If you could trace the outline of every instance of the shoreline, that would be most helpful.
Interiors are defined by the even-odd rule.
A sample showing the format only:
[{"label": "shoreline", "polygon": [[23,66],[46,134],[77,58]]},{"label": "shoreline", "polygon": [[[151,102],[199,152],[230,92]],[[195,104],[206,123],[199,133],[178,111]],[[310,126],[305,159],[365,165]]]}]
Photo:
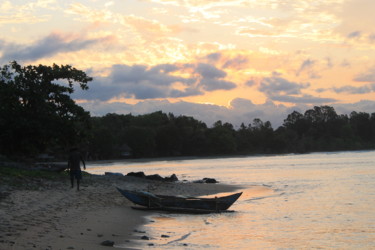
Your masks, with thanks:
[{"label": "shoreline", "polygon": [[[115,189],[116,186],[132,190],[146,190],[157,194],[199,196],[235,191],[242,188],[238,186],[234,186],[223,184],[214,184],[161,182],[126,176],[112,176],[91,175],[83,177],[80,192],[70,188],[70,182],[68,176],[54,180],[39,179],[34,187],[7,187],[0,183],[0,217],[2,221],[0,228],[0,249],[108,249],[108,246],[101,246],[102,241],[114,241],[114,247],[118,246],[124,249],[137,249],[140,239],[148,232],[143,232],[139,229],[147,222],[146,216],[153,214],[150,212],[140,211],[129,208],[132,204]],[[24,183],[30,182],[30,178],[23,178]]]},{"label": "shoreline", "polygon": [[[299,155],[306,155],[326,153],[329,154],[335,154],[351,152],[370,152],[375,151],[375,149],[360,149],[356,150],[349,150],[327,151],[314,151],[302,153],[287,153],[265,154],[249,154],[227,155],[222,155],[200,156],[178,156],[162,157],[140,158],[126,158],[118,159],[96,160],[88,160],[85,162],[89,165],[111,164],[116,163],[145,163],[163,161],[173,161],[196,160],[201,160],[208,159],[206,160],[215,159],[238,158],[266,157],[280,156]],[[65,163],[57,161],[56,163]]]}]

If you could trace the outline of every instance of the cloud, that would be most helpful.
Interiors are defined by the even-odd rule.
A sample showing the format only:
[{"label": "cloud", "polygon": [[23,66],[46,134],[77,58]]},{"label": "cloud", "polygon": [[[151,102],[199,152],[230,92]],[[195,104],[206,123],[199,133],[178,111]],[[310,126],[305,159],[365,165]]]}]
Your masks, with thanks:
[{"label": "cloud", "polygon": [[223,80],[213,79],[204,79],[200,82],[203,87],[203,89],[208,91],[221,90],[229,90],[235,88],[236,86],[237,85],[232,82]]},{"label": "cloud", "polygon": [[357,87],[348,85],[341,87],[337,88],[337,87],[332,88],[333,91],[337,93],[341,93],[356,94],[365,94],[370,93],[375,91],[375,83],[371,84],[370,84],[363,86]]},{"label": "cloud", "polygon": [[37,41],[31,45],[5,44],[2,48],[3,54],[1,60],[6,62],[14,60],[21,61],[30,61],[37,60],[41,58],[51,57],[59,53],[64,52],[72,52],[82,50],[88,48],[88,47],[106,40],[108,37],[101,38],[97,39],[87,39],[82,37],[78,37],[71,35],[66,35],[55,32]]},{"label": "cloud", "polygon": [[320,104],[336,102],[338,100],[331,98],[326,98],[316,97],[309,95],[303,94],[305,95],[299,96],[289,96],[285,95],[279,96],[274,96],[273,95],[272,100],[277,101],[291,103],[297,104],[300,103],[309,104],[313,104],[317,105]]},{"label": "cloud", "polygon": [[375,67],[372,68],[363,73],[357,75],[354,79],[354,81],[363,82],[374,82],[375,84]]},{"label": "cloud", "polygon": [[97,101],[92,101],[80,104],[94,116],[101,116],[111,112],[121,114],[130,114],[137,115],[149,113],[161,110],[166,113],[172,113],[178,116],[179,115],[191,116],[198,120],[205,122],[208,126],[212,126],[217,121],[228,122],[232,124],[238,129],[242,123],[249,125],[256,117],[264,121],[270,121],[274,128],[276,128],[282,124],[283,119],[285,119],[290,112],[290,108],[280,105],[276,105],[271,102],[258,105],[253,104],[250,100],[238,98],[231,101],[231,107],[225,107],[217,105],[186,102],[183,101],[172,103],[166,100],[145,100],[133,105],[130,104],[117,102],[109,103]]},{"label": "cloud", "polygon": [[325,60],[326,64],[326,68],[329,69],[330,69],[334,66],[332,62],[332,59],[330,57],[326,57]]},{"label": "cloud", "polygon": [[200,84],[204,90],[210,91],[219,90],[229,90],[234,88],[237,86],[234,83],[229,81],[223,80],[220,78],[225,78],[227,74],[225,71],[219,69],[212,65],[203,63],[199,63],[196,68],[195,71],[197,73],[201,76]]},{"label": "cloud", "polygon": [[211,53],[206,56],[209,61],[214,62],[218,61],[222,56],[223,55],[219,52],[214,52],[216,53]]},{"label": "cloud", "polygon": [[308,83],[297,83],[291,82],[283,78],[279,77],[265,77],[261,82],[259,88],[260,91],[264,93],[268,96],[283,95],[294,95],[301,94],[301,89],[305,89],[309,87],[311,85]]},{"label": "cloud", "polygon": [[161,36],[165,35],[169,35],[181,31],[181,27],[177,26],[168,26],[154,20],[149,20],[142,17],[131,15],[130,15],[123,18],[124,22],[131,27],[136,31],[137,31],[141,34],[146,35],[150,38],[155,38],[160,39]]},{"label": "cloud", "polygon": [[339,32],[344,37],[351,39],[355,39],[361,42],[361,38],[367,37],[374,33],[375,21],[373,11],[375,8],[375,1],[371,0],[347,0],[341,5],[342,10],[337,14],[341,19],[340,25],[335,28],[335,31]]},{"label": "cloud", "polygon": [[160,65],[150,68],[144,65],[135,65],[131,66],[125,65],[115,65],[112,66],[110,75],[106,77],[96,77],[90,85],[89,91],[79,91],[76,98],[83,99],[96,99],[104,101],[114,98],[119,98],[123,97],[127,98],[144,99],[150,99],[172,97],[181,97],[185,95],[195,95],[202,94],[198,91],[194,91],[188,88],[184,91],[182,90],[174,89],[172,85],[179,82],[185,85],[189,85],[191,80],[188,78],[179,77],[168,74],[176,70],[176,68],[172,65]]},{"label": "cloud", "polygon": [[320,78],[320,77],[314,70],[314,66],[316,63],[316,61],[309,59],[303,61],[296,73],[296,76],[298,76],[302,73],[306,72],[309,76],[309,78],[314,79]]},{"label": "cloud", "polygon": [[239,70],[247,67],[248,65],[249,60],[248,56],[247,56],[240,54],[225,53],[221,52],[214,52],[216,53],[211,53],[207,55],[205,59],[207,59],[208,62],[216,65],[220,65],[223,69],[234,69]]},{"label": "cloud", "polygon": [[267,30],[261,29],[249,28],[239,27],[237,30],[237,34],[240,35],[245,35],[251,37],[275,37],[279,36],[280,33],[274,30]]},{"label": "cloud", "polygon": [[47,15],[39,13],[33,13],[37,10],[41,8],[46,9],[50,9],[54,8],[53,5],[53,1],[40,1],[25,3],[18,4],[10,1],[3,1],[0,5],[0,26],[3,24],[23,24],[21,23],[27,24],[44,22],[48,21],[51,17],[51,15]]},{"label": "cloud", "polygon": [[[139,100],[163,98],[177,98],[201,95],[206,91],[225,90],[233,89],[237,86],[229,81],[223,79],[226,75],[225,71],[219,69],[212,65],[200,63],[201,64],[161,64],[150,67],[145,65],[113,65],[110,69],[110,74],[105,77],[94,77],[94,81],[90,85],[89,91],[77,91],[74,97],[78,99],[99,100],[104,101],[116,98],[134,98]],[[185,71],[191,73],[187,76],[178,76]]]},{"label": "cloud", "polygon": [[362,34],[360,31],[355,31],[350,33],[346,36],[349,38],[360,38]]},{"label": "cloud", "polygon": [[310,87],[310,83],[299,83],[291,82],[283,78],[276,76],[272,77],[264,78],[261,80],[258,90],[265,93],[268,98],[274,101],[284,102],[289,103],[297,103],[316,104],[328,102],[329,103],[335,102],[336,100],[332,98],[326,98],[316,97],[302,93],[302,90]]},{"label": "cloud", "polygon": [[222,70],[218,69],[214,66],[209,64],[199,63],[195,70],[198,73],[204,78],[214,79],[217,78],[222,78],[226,76],[226,72]]},{"label": "cloud", "polygon": [[366,85],[360,86],[344,85],[346,86],[327,88],[320,88],[316,89],[316,92],[320,93],[330,91],[332,91],[339,94],[343,93],[348,94],[366,94],[370,93],[375,92],[375,83],[371,83]]},{"label": "cloud", "polygon": [[[207,104],[201,104],[181,101],[176,103],[172,103],[166,100],[147,100],[134,104],[129,104],[121,102],[110,103],[97,101],[92,101],[80,104],[94,116],[101,116],[108,113],[129,114],[137,115],[150,113],[161,110],[166,113],[170,112],[178,116],[179,115],[191,116],[198,120],[205,122],[208,126],[212,126],[217,121],[228,122],[232,124],[238,129],[243,122],[246,125],[250,124],[256,117],[264,121],[270,121],[274,129],[282,125],[283,120],[287,118],[287,115],[295,111],[303,113],[307,110],[313,108],[316,104],[310,105],[306,105],[302,103],[289,107],[282,105],[276,105],[271,101],[261,104],[254,104],[251,100],[239,98],[232,100],[229,107]],[[349,114],[353,111],[362,112],[373,113],[375,109],[375,101],[364,100],[359,102],[342,104],[337,103],[332,105],[338,114]]]},{"label": "cloud", "polygon": [[116,65],[112,66],[112,72],[110,78],[113,83],[123,83],[138,84],[142,82],[145,83],[151,83],[157,86],[168,86],[175,82],[188,82],[188,80],[184,78],[171,75],[169,73],[176,71],[178,69],[176,66],[169,64],[164,64],[162,65],[158,65],[150,68],[145,65],[135,65],[131,66],[125,65]]},{"label": "cloud", "polygon": [[352,111],[361,112],[365,112],[371,114],[375,114],[374,112],[375,108],[375,101],[371,100],[361,100],[361,101],[353,103],[336,104],[334,105],[333,106],[338,114],[345,114],[349,115]]},{"label": "cloud", "polygon": [[256,81],[253,79],[249,79],[251,80],[246,81],[245,85],[251,87],[256,85]]},{"label": "cloud", "polygon": [[227,68],[240,69],[249,62],[248,58],[244,56],[240,55],[233,58],[229,59],[224,63],[223,68]]}]

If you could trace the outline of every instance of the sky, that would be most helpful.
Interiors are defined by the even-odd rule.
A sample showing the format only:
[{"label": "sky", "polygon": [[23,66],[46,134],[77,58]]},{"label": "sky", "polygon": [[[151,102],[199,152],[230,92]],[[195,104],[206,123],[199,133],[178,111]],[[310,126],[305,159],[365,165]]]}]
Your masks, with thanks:
[{"label": "sky", "polygon": [[302,113],[315,106],[328,105],[334,107],[338,114],[349,114],[353,111],[375,113],[375,4],[373,0],[160,0],[0,0],[0,64],[4,65],[14,60],[23,65],[64,65],[69,64],[95,78],[89,85],[89,91],[82,91],[78,87],[72,97],[95,117],[111,113],[138,115],[158,111],[180,115],[192,116],[210,126],[218,120],[231,123],[237,128],[241,123],[248,125],[256,118],[270,122],[275,129],[282,124],[284,119],[295,110]]}]

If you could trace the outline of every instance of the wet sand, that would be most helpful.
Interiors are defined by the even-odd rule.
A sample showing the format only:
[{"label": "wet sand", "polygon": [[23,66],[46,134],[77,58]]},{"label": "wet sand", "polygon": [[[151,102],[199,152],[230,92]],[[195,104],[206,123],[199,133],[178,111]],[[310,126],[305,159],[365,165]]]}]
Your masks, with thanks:
[{"label": "wet sand", "polygon": [[63,180],[49,181],[40,185],[36,190],[14,189],[7,191],[5,196],[0,197],[0,249],[108,249],[108,247],[100,245],[104,241],[113,241],[115,246],[131,249],[137,249],[137,241],[140,241],[142,236],[147,236],[147,232],[138,229],[146,222],[147,212],[130,209],[132,204],[115,189],[116,186],[132,190],[146,190],[157,194],[199,196],[234,191],[241,187],[218,184],[176,183],[153,181],[134,177],[106,176],[85,176],[82,182],[81,190],[71,189],[69,179]]}]

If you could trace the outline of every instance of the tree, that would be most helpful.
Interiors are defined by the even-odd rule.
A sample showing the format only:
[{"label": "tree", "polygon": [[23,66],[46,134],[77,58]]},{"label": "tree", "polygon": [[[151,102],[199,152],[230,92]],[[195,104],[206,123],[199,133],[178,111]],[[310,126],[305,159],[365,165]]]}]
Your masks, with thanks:
[{"label": "tree", "polygon": [[354,111],[350,113],[350,123],[352,128],[359,137],[364,141],[369,141],[373,138],[372,131],[373,133],[372,129],[370,117],[369,113],[361,112],[358,113]]},{"label": "tree", "polygon": [[84,137],[88,124],[89,113],[85,111],[82,107],[78,106],[70,96],[74,91],[74,83],[78,83],[83,90],[88,90],[88,82],[93,79],[82,72],[69,65],[61,66],[54,64],[51,66],[40,65],[36,66],[27,66],[23,67],[14,61],[0,68],[0,154],[11,155],[27,155],[31,156],[54,147],[60,147],[64,148],[76,143]]},{"label": "tree", "polygon": [[232,124],[227,123],[221,124],[223,123],[219,120],[220,121],[215,122],[213,128],[207,130],[207,137],[210,149],[209,147],[208,151],[212,154],[228,154],[235,153],[237,149],[236,146],[235,134],[235,130],[233,128]]}]

